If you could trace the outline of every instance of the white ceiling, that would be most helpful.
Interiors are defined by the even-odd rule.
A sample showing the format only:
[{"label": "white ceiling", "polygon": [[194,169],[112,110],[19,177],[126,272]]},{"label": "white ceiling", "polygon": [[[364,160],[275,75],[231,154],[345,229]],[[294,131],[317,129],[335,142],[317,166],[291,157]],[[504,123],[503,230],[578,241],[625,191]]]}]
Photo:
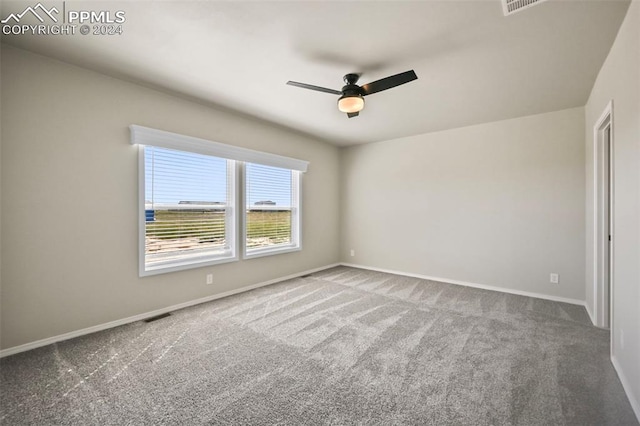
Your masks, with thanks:
[{"label": "white ceiling", "polygon": [[[66,10],[123,10],[127,14],[121,36],[2,36],[4,42],[84,67],[221,106],[320,137],[340,146],[378,141],[585,105],[597,74],[609,50],[629,4],[627,0],[550,0],[505,18],[499,0],[450,1],[384,1],[211,2],[199,1],[114,2],[65,2]],[[350,72],[362,73],[360,84],[412,69],[418,74],[418,81],[366,97],[366,105],[359,117],[350,119],[336,109],[337,96],[284,85],[288,79],[336,89],[343,87],[342,76]],[[36,3],[32,2],[2,2],[2,18]],[[46,6],[62,6],[62,2],[43,1]]]}]

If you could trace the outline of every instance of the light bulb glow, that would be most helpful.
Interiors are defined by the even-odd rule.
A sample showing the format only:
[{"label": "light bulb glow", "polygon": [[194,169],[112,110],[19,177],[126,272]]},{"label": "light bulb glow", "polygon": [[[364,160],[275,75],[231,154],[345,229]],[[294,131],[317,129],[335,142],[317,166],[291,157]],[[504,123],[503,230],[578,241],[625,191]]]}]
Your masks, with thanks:
[{"label": "light bulb glow", "polygon": [[341,112],[346,113],[353,113],[361,111],[364,107],[364,99],[359,94],[355,96],[349,96],[345,97],[345,96],[341,97],[338,101],[338,107]]}]

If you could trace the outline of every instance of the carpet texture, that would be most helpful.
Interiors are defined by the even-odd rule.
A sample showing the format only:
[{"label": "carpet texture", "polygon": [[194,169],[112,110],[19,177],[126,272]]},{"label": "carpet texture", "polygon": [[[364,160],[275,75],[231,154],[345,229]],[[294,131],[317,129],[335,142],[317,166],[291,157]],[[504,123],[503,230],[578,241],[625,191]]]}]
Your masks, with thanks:
[{"label": "carpet texture", "polygon": [[591,326],[585,310],[579,306],[339,266],[322,272],[174,312],[171,316],[151,323],[138,322],[0,359],[0,421],[7,425],[295,424],[428,425],[638,425],[608,356],[608,332]]}]

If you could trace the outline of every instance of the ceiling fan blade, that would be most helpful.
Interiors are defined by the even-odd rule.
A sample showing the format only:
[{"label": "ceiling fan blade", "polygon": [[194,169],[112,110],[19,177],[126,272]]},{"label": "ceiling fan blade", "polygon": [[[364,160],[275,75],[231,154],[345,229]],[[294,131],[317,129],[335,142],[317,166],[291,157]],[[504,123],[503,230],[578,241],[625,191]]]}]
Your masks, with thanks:
[{"label": "ceiling fan blade", "polygon": [[359,112],[354,112],[356,113],[347,113],[348,118],[357,117],[359,114]]},{"label": "ceiling fan blade", "polygon": [[302,88],[321,92],[338,95],[342,95],[342,92],[335,90],[318,86],[292,81],[289,81],[285,84],[290,85]]},{"label": "ceiling fan blade", "polygon": [[362,95],[365,96],[382,91],[407,83],[414,80],[418,78],[416,73],[412,70],[384,78],[361,86]]}]

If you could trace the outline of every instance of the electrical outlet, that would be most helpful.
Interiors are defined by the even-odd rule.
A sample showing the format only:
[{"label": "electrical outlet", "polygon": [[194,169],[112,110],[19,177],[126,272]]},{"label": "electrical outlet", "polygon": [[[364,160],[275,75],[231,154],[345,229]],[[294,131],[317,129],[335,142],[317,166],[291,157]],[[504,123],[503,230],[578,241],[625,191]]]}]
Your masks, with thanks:
[{"label": "electrical outlet", "polygon": [[206,284],[208,285],[213,284],[213,274],[207,274],[206,277]]},{"label": "electrical outlet", "polygon": [[351,257],[355,256],[355,251],[356,250],[352,249],[350,251],[350,256],[353,256]]},{"label": "electrical outlet", "polygon": [[550,283],[558,284],[559,282],[559,274],[555,273],[551,273],[550,276]]}]

